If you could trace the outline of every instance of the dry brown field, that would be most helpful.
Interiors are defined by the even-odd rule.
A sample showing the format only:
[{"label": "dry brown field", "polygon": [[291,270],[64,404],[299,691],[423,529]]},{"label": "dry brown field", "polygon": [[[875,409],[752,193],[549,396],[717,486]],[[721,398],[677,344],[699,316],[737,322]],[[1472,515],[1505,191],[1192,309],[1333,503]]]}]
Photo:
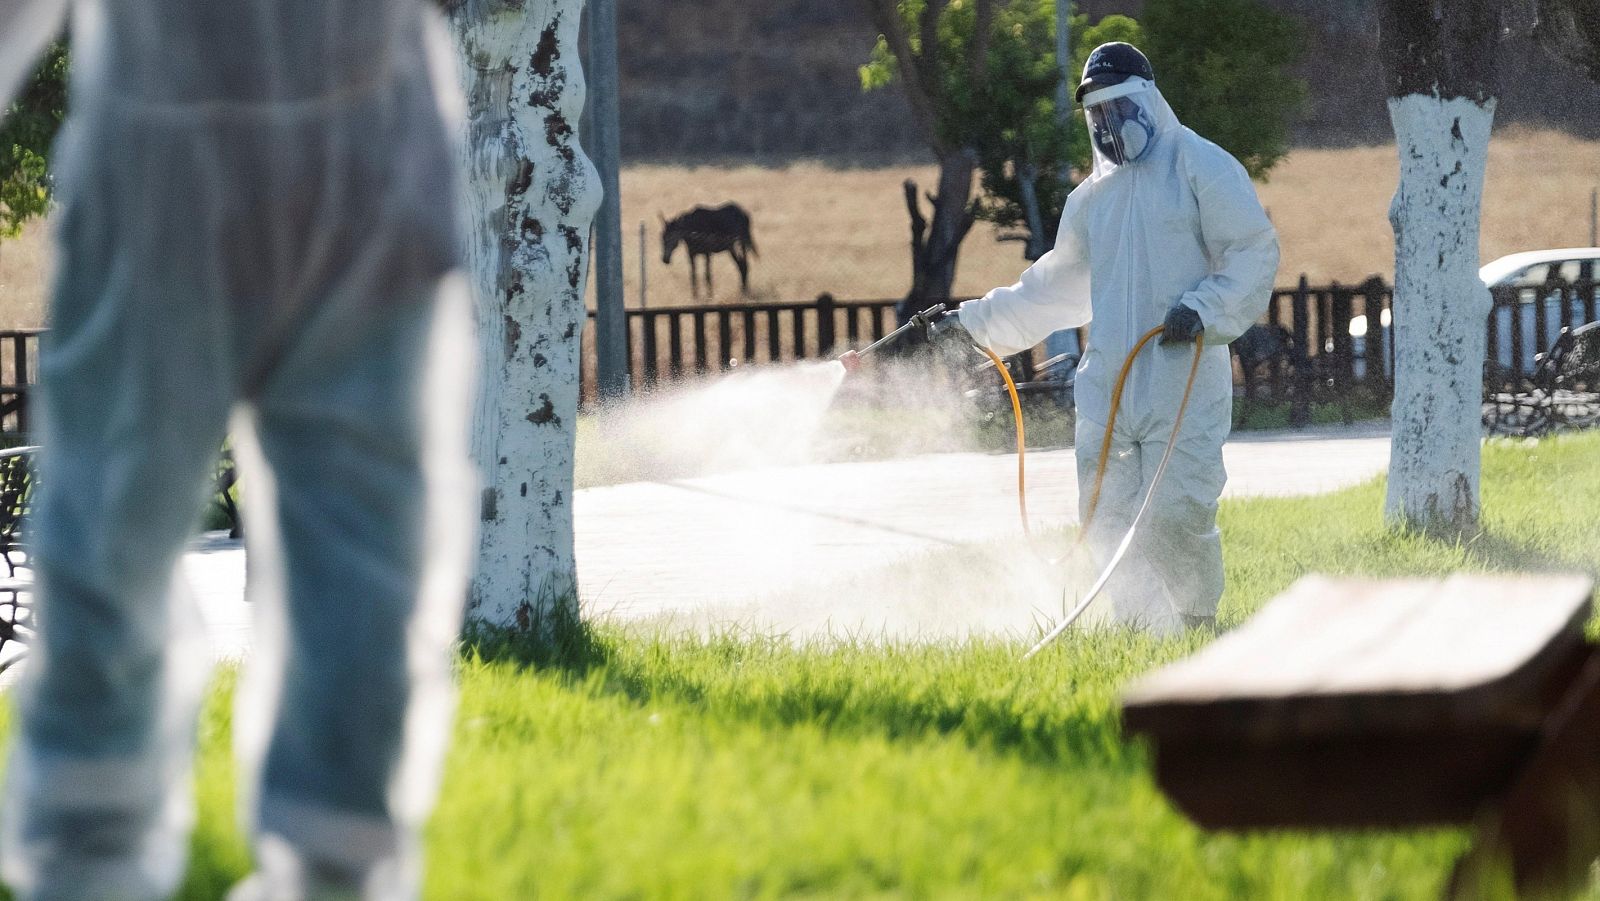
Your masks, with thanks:
[{"label": "dry brown field", "polygon": [[35,221],[28,224],[18,238],[0,239],[0,329],[35,327],[44,323],[45,297],[52,261],[48,226],[43,222]]},{"label": "dry brown field", "polygon": [[[644,300],[652,307],[691,302],[687,264],[680,249],[669,267],[661,261],[660,220],[696,205],[736,201],[750,211],[759,254],[752,262],[751,297],[756,300],[805,300],[827,291],[842,299],[892,298],[903,294],[908,282],[908,228],[900,184],[908,176],[929,188],[936,173],[931,165],[841,169],[818,162],[781,166],[632,166],[622,172],[626,294],[630,308],[640,303],[640,225],[644,225]],[[1386,216],[1396,177],[1395,149],[1390,145],[1332,150],[1296,149],[1258,189],[1280,233],[1283,260],[1277,282],[1288,285],[1304,272],[1313,282],[1356,282],[1373,273],[1388,278],[1392,271],[1392,241]],[[1497,133],[1491,143],[1484,207],[1481,258],[1485,261],[1516,250],[1588,244],[1590,190],[1600,184],[1600,144],[1548,131],[1508,130]],[[21,238],[0,242],[0,327],[40,325],[50,257],[44,224],[34,223]],[[1020,244],[999,242],[994,228],[980,222],[963,246],[956,292],[967,296],[1013,281],[1024,265]],[[737,273],[725,254],[715,259],[716,301],[738,301]]]}]

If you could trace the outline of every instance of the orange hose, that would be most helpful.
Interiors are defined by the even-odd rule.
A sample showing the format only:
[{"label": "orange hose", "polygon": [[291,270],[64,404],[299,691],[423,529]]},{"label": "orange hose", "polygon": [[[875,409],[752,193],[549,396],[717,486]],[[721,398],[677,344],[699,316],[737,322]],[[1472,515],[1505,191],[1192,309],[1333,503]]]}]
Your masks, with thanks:
[{"label": "orange hose", "polygon": [[1025,433],[1020,398],[1014,382],[1007,368],[1000,357],[986,346],[979,348],[991,359],[1002,378],[1009,393],[1015,419],[1018,465],[1017,477],[1019,513],[1024,534],[1031,539],[1031,535],[1026,508],[1025,483]]},{"label": "orange hose", "polygon": [[[1114,384],[1108,416],[1100,451],[1099,462],[1093,491],[1080,528],[1080,536],[1086,534],[1095,514],[1101,494],[1106,467],[1106,460],[1113,440],[1113,428],[1116,421],[1125,384],[1135,359],[1147,344],[1163,332],[1163,327],[1158,326],[1143,334],[1126,357]],[[1196,357],[1198,361],[1200,343],[1197,339]]]},{"label": "orange hose", "polygon": [[[1099,457],[1096,476],[1090,500],[1075,540],[1067,555],[1071,555],[1085,539],[1099,503],[1116,420],[1125,384],[1137,356],[1151,340],[1163,333],[1163,327],[1156,327],[1143,334],[1125,358],[1114,385]],[[1000,372],[1010,397],[1016,424],[1018,468],[1017,476],[1019,515],[1025,536],[1032,537],[1027,515],[1025,491],[1025,437],[1020,398],[1014,382],[1000,357],[987,347],[980,347]],[[1169,448],[1176,440],[1197,374],[1204,343],[1204,335],[1196,336],[1194,358],[1169,441]]]}]

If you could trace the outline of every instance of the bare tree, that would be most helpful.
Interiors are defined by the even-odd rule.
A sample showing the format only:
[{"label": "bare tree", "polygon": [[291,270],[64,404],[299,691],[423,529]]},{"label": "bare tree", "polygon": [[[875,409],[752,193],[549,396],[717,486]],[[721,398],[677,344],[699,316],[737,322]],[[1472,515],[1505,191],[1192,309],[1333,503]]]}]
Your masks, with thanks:
[{"label": "bare tree", "polygon": [[1381,47],[1388,83],[1388,106],[1398,148],[1401,177],[1389,211],[1395,238],[1395,328],[1396,365],[1393,437],[1385,514],[1390,523],[1456,536],[1476,528],[1480,511],[1479,495],[1482,376],[1490,298],[1477,275],[1482,185],[1497,92],[1496,51],[1501,31],[1502,1],[1493,0],[1384,0],[1381,10]]},{"label": "bare tree", "polygon": [[964,64],[951,62],[940,54],[939,20],[950,0],[926,0],[913,20],[902,14],[898,0],[865,0],[869,12],[896,63],[898,79],[922,133],[940,166],[937,191],[926,196],[933,210],[931,223],[922,213],[918,187],[912,179],[905,182],[904,193],[912,230],[912,286],[899,311],[902,318],[950,298],[960,245],[976,221],[971,202],[976,153],[970,146],[950,134],[948,88],[955,73],[981,84],[987,73],[989,25],[993,17],[994,0],[976,0],[975,13],[978,24],[968,45]]},{"label": "bare tree", "polygon": [[474,452],[484,479],[480,557],[469,613],[478,620],[499,626],[536,627],[561,605],[576,604],[572,502],[580,339],[585,317],[584,294],[589,226],[599,202],[599,177],[579,146],[575,129],[585,90],[577,49],[582,0],[448,0],[445,4],[463,63],[469,120],[463,146],[467,209],[472,222],[467,259],[477,286],[481,384],[474,429]]}]

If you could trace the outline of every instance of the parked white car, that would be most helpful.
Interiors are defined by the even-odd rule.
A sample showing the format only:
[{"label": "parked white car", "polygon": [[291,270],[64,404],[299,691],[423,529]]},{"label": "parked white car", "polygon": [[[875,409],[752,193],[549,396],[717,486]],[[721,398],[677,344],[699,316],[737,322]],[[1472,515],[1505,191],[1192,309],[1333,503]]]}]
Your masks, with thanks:
[{"label": "parked white car", "polygon": [[[1600,247],[1528,251],[1504,256],[1480,268],[1480,278],[1503,303],[1509,294],[1516,297],[1517,316],[1520,320],[1521,375],[1532,374],[1536,355],[1545,352],[1558,336],[1562,327],[1575,327],[1589,321],[1589,308],[1583,292],[1570,289],[1548,290],[1551,284],[1566,286],[1582,283],[1592,295],[1600,255]],[[1490,350],[1491,357],[1504,371],[1513,372],[1512,307],[1498,304],[1493,315],[1498,339]],[[1544,317],[1545,339],[1541,344],[1538,338],[1537,318]]]},{"label": "parked white car", "polygon": [[[1521,320],[1521,375],[1532,375],[1536,356],[1548,350],[1564,326],[1575,327],[1589,321],[1588,306],[1582,291],[1548,291],[1547,286],[1553,282],[1564,285],[1583,284],[1593,293],[1596,278],[1600,275],[1600,247],[1525,251],[1501,257],[1480,268],[1480,280],[1495,293],[1497,299],[1516,293],[1518,316]],[[1497,305],[1494,312],[1496,340],[1488,349],[1490,358],[1505,372],[1513,372],[1512,311],[1510,305]],[[1365,315],[1353,317],[1349,327],[1358,376],[1362,375],[1366,335],[1370,326]],[[1385,345],[1392,348],[1389,310],[1384,309],[1381,323]],[[1545,342],[1539,344],[1536,316],[1542,308],[1545,321]],[[1566,304],[1561,303],[1563,292],[1567,295]]]}]

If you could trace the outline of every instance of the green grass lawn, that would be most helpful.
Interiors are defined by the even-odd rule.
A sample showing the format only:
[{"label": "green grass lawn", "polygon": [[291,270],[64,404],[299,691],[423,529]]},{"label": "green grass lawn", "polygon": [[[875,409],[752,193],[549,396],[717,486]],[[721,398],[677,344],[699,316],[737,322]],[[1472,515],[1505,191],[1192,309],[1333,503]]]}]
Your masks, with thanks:
[{"label": "green grass lawn", "polygon": [[[1018,642],[885,646],[859,642],[803,645],[744,637],[705,639],[648,637],[604,628],[571,633],[560,648],[540,650],[481,645],[460,664],[461,705],[442,801],[428,831],[428,897],[437,899],[588,898],[936,897],[1389,899],[1434,897],[1466,836],[1452,830],[1341,834],[1211,835],[1192,826],[1166,803],[1150,780],[1147,750],[1120,735],[1116,698],[1130,678],[1203,644],[1205,636],[1162,642],[1119,631],[1071,636],[1033,662],[1021,663]],[[1229,580],[1222,620],[1235,623],[1304,572],[1429,574],[1461,569],[1596,568],[1600,546],[1600,433],[1523,444],[1493,443],[1484,452],[1486,532],[1475,540],[1449,544],[1386,533],[1379,522],[1383,486],[1376,482],[1316,499],[1229,501],[1222,510]],[[201,820],[186,898],[215,898],[248,864],[235,824],[226,706],[233,675],[224,673],[204,718],[199,777]]]}]

